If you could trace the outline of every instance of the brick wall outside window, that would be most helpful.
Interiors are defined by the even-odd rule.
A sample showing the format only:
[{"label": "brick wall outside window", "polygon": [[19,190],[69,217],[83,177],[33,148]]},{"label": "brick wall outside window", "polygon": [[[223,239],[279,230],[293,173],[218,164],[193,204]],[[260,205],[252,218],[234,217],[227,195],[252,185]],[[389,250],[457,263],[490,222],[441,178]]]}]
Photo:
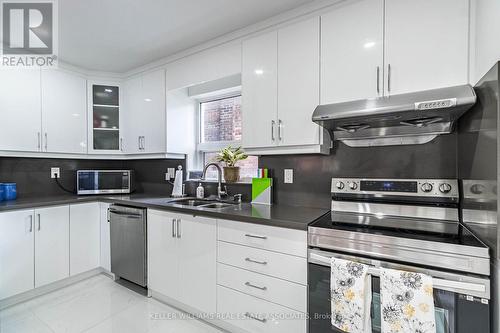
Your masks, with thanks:
[{"label": "brick wall outside window", "polygon": [[[234,141],[240,141],[242,134],[241,97],[242,96],[237,96],[211,101],[200,103],[201,117],[201,127],[202,129],[201,142],[231,142],[234,146]],[[258,165],[258,156],[249,156],[246,160],[240,161],[236,165],[240,167],[240,174],[241,178],[250,178],[256,176]],[[204,163],[215,162],[216,152],[208,152],[204,154]],[[207,172],[207,178],[217,178],[217,173],[215,168],[210,168]],[[223,163],[218,164],[223,167]]]},{"label": "brick wall outside window", "polygon": [[203,122],[202,127],[202,142],[227,141],[236,141],[241,140],[241,96],[237,96],[213,101],[205,102],[201,103],[201,110]]}]

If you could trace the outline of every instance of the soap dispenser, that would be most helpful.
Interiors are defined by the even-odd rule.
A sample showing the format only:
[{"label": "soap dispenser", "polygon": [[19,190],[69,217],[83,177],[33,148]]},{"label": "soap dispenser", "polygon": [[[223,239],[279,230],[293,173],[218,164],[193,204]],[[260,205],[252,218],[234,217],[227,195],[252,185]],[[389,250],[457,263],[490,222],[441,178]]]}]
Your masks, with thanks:
[{"label": "soap dispenser", "polygon": [[204,186],[203,188],[202,183],[199,183],[199,185],[196,190],[196,195],[197,199],[203,199],[204,197]]}]

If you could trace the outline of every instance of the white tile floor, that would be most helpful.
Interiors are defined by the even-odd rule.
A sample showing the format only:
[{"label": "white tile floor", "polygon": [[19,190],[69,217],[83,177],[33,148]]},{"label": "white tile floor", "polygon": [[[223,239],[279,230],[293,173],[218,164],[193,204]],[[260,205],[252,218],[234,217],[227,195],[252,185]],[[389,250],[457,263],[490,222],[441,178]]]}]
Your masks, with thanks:
[{"label": "white tile floor", "polygon": [[217,333],[221,331],[200,321],[193,319],[164,319],[175,317],[183,317],[181,312],[150,298],[144,297],[116,283],[106,276],[99,275],[51,293],[0,311],[0,333],[76,333],[80,332],[105,333],[164,333],[175,332],[198,333]]}]

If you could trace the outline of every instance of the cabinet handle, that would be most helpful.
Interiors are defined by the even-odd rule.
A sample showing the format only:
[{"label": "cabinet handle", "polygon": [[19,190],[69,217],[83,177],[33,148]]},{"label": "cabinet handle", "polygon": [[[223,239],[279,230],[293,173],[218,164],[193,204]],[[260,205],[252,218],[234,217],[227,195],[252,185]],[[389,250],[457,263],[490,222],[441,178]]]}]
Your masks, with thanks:
[{"label": "cabinet handle", "polygon": [[108,208],[107,211],[107,222],[110,223],[110,208]]},{"label": "cabinet handle", "polygon": [[174,219],[172,219],[172,238],[175,238],[176,236],[176,230],[175,232],[176,226],[176,220]]},{"label": "cabinet handle", "polygon": [[248,312],[247,311],[244,315],[249,318],[260,322],[262,323],[266,323],[267,321],[267,319],[263,318],[262,319],[255,316]]},{"label": "cabinet handle", "polygon": [[141,136],[138,136],[138,149],[141,150]]},{"label": "cabinet handle", "polygon": [[33,230],[33,215],[30,215],[30,227],[29,232],[31,233]]},{"label": "cabinet handle", "polygon": [[271,120],[271,137],[272,141],[275,141],[274,129],[275,125],[275,121],[273,120]]},{"label": "cabinet handle", "polygon": [[253,284],[250,282],[246,282],[245,284],[246,286],[261,290],[263,290],[263,291],[267,290],[267,287],[263,286],[264,287],[257,286]]},{"label": "cabinet handle", "polygon": [[376,84],[377,94],[380,94],[380,66],[377,66],[376,75],[376,80],[377,80]]},{"label": "cabinet handle", "polygon": [[267,239],[267,236],[263,236],[250,234],[245,234],[246,237],[253,238],[263,239],[263,240]]},{"label": "cabinet handle", "polygon": [[123,138],[120,138],[120,149],[123,153]]},{"label": "cabinet handle", "polygon": [[181,238],[181,219],[177,219],[177,238]]},{"label": "cabinet handle", "polygon": [[37,148],[39,150],[41,150],[41,134],[39,131],[37,134],[37,141],[38,139]]},{"label": "cabinet handle", "polygon": [[41,218],[40,214],[37,214],[38,222],[38,231],[42,230],[41,229]]},{"label": "cabinet handle", "polygon": [[278,121],[278,138],[280,142],[282,139],[282,121],[280,118]]},{"label": "cabinet handle", "polygon": [[142,142],[141,145],[142,150],[145,150],[145,136],[140,137],[142,138],[141,141]]},{"label": "cabinet handle", "polygon": [[390,94],[391,90],[391,66],[392,65],[388,64],[388,91]]},{"label": "cabinet handle", "polygon": [[249,262],[263,265],[267,265],[267,262],[265,261],[260,261],[252,259],[247,257],[246,259],[245,257],[245,261]]},{"label": "cabinet handle", "polygon": [[45,142],[44,147],[45,145],[45,151],[49,150],[48,149],[48,135],[46,131],[44,136],[45,138]]}]

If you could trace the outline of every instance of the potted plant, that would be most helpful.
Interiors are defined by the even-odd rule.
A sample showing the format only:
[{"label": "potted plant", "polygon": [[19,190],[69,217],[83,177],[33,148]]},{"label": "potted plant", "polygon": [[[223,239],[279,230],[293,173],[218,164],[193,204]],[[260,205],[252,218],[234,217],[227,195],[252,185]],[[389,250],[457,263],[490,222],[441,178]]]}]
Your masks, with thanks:
[{"label": "potted plant", "polygon": [[224,178],[227,183],[233,183],[238,181],[240,176],[240,168],[235,165],[238,161],[246,159],[249,156],[244,153],[241,147],[233,148],[230,146],[219,151],[216,158],[218,162],[223,162],[226,164],[223,168]]}]

